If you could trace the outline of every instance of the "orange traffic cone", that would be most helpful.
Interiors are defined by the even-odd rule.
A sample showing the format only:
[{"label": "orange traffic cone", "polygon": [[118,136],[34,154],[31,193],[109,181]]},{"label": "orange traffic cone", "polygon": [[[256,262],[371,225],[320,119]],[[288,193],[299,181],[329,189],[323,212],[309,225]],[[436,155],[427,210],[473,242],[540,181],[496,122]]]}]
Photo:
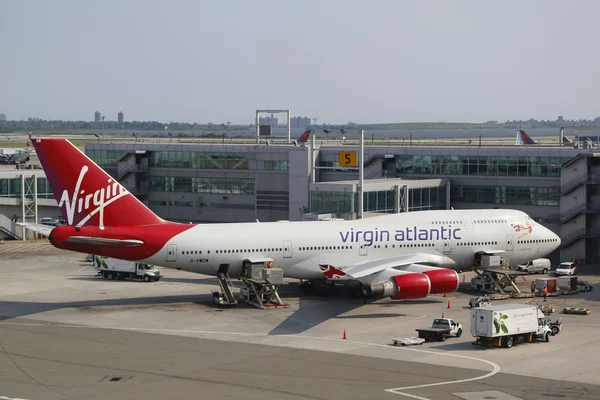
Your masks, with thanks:
[{"label": "orange traffic cone", "polygon": [[446,293],[444,293],[443,297],[447,297]]},{"label": "orange traffic cone", "polygon": [[442,313],[441,318],[445,318],[444,315],[444,313]]},{"label": "orange traffic cone", "polygon": [[346,329],[345,331],[344,329],[343,338],[344,340],[347,339]]},{"label": "orange traffic cone", "polygon": [[4,239],[2,239],[1,243],[3,246],[4,242]]},{"label": "orange traffic cone", "polygon": [[451,308],[451,306],[450,299],[447,304],[447,308]]}]

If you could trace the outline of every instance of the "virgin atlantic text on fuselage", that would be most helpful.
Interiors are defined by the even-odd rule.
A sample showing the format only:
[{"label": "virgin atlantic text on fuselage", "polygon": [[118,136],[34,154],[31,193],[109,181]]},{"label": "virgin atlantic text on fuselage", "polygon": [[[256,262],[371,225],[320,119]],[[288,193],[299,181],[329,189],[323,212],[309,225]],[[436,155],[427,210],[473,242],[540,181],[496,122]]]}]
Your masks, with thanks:
[{"label": "virgin atlantic text on fuselage", "polygon": [[460,228],[445,227],[425,229],[421,229],[416,226],[412,228],[407,227],[403,229],[398,229],[391,232],[387,230],[380,230],[376,228],[373,230],[363,230],[365,231],[351,229],[346,231],[338,232],[343,243],[351,243],[358,242],[362,239],[365,245],[369,246],[376,242],[387,242],[394,241],[398,242],[413,241],[452,240],[450,239],[461,240],[460,234],[461,230]]}]

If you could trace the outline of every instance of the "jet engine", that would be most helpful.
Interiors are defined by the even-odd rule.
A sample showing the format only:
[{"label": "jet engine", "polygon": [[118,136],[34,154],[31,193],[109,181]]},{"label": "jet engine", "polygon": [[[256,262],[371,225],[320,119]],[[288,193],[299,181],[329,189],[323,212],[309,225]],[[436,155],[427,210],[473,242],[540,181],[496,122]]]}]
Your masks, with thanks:
[{"label": "jet engine", "polygon": [[446,293],[450,293],[454,292],[458,289],[459,283],[459,277],[457,272],[453,270],[444,268],[425,271],[422,273],[428,276],[431,282],[431,288],[430,293],[435,294]]},{"label": "jet engine", "polygon": [[430,278],[426,275],[422,273],[410,273],[393,276],[389,280],[379,283],[370,285],[365,287],[365,293],[368,295],[379,295],[383,297],[390,297],[393,299],[418,299],[427,297],[429,295],[431,288]]}]

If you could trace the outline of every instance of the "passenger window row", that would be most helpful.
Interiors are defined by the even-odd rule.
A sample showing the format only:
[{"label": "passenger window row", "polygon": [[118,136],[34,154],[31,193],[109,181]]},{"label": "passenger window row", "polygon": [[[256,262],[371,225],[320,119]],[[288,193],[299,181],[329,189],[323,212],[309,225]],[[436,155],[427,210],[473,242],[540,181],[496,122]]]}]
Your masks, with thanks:
[{"label": "passenger window row", "polygon": [[499,243],[496,241],[490,241],[486,242],[467,242],[465,243],[457,242],[457,246],[465,246],[484,245],[496,245]]},{"label": "passenger window row", "polygon": [[[262,249],[239,249],[217,250],[215,252],[216,254],[235,253],[247,253],[268,252],[281,252],[284,250],[281,248],[268,248]],[[203,254],[201,250],[193,250],[191,251],[182,251],[181,254],[186,255]],[[210,249],[205,253],[210,255]]]},{"label": "passenger window row", "polygon": [[432,224],[439,225],[444,225],[459,224],[463,224],[463,222],[461,221],[432,221]]},{"label": "passenger window row", "polygon": [[346,245],[347,246],[317,246],[305,247],[301,247],[297,250],[301,251],[322,250],[336,250],[351,249],[354,247],[350,246]]},{"label": "passenger window row", "polygon": [[505,220],[498,220],[494,219],[492,220],[477,220],[473,221],[476,223],[483,224],[491,224],[502,223],[506,223],[509,221]]},{"label": "passenger window row", "polygon": [[518,241],[518,244],[524,244],[541,243],[546,243],[555,242],[558,240],[556,239],[539,239],[535,240],[524,240]]}]

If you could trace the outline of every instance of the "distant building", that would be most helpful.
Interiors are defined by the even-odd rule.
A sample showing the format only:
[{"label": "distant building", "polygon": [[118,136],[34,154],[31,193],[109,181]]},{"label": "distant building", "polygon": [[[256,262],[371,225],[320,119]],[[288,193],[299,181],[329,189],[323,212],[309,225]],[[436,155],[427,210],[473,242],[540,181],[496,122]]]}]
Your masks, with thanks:
[{"label": "distant building", "polygon": [[311,119],[307,117],[292,117],[290,120],[290,124],[292,128],[305,128],[310,126],[311,124]]},{"label": "distant building", "polygon": [[124,121],[124,115],[122,111],[121,110],[118,114],[118,121],[119,123],[123,123]]},{"label": "distant building", "polygon": [[6,121],[6,115],[4,113],[0,113],[0,121]]},{"label": "distant building", "polygon": [[101,114],[98,110],[97,112],[96,110],[94,120],[96,122],[100,122],[101,120]]},{"label": "distant building", "polygon": [[558,121],[564,121],[563,116],[558,116]]},{"label": "distant building", "polygon": [[278,119],[272,116],[274,115],[272,113],[270,117],[260,117],[259,120],[259,125],[266,125],[277,126],[278,124]]}]

